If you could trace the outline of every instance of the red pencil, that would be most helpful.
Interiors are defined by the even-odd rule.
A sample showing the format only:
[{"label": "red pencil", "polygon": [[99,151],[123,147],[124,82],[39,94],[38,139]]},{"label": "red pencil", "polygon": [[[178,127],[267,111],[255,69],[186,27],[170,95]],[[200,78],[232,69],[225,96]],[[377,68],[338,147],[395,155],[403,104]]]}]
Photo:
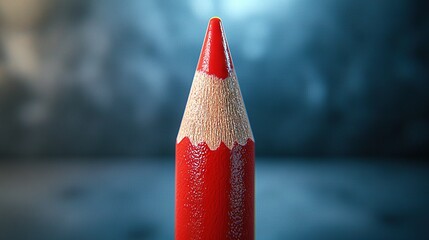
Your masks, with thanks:
[{"label": "red pencil", "polygon": [[231,56],[220,18],[215,17],[210,19],[193,82],[177,139],[176,148],[176,207],[175,236],[176,240],[231,239],[254,239],[254,140],[232,62]]}]

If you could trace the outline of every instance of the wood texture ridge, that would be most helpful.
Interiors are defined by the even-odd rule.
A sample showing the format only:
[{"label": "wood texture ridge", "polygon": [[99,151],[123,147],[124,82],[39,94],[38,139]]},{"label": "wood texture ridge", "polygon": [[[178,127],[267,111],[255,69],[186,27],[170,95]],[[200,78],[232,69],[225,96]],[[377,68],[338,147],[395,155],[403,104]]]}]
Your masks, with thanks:
[{"label": "wood texture ridge", "polygon": [[193,145],[204,142],[208,145],[211,150],[217,149],[222,141],[231,150],[235,142],[241,145],[245,145],[248,139],[254,140],[250,125],[236,76],[234,71],[230,77],[223,79],[198,71],[196,71],[179,131],[177,138],[177,144],[185,137],[188,137]]}]

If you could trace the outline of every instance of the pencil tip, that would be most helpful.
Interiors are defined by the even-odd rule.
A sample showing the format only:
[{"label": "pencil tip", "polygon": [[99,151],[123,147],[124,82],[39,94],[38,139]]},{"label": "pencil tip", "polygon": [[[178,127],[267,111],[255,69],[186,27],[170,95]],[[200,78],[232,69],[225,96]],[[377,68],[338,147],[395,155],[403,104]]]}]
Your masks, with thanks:
[{"label": "pencil tip", "polygon": [[209,21],[213,20],[214,19],[219,19],[221,22],[221,18],[218,16],[213,16]]},{"label": "pencil tip", "polygon": [[223,28],[221,19],[216,16],[210,19],[208,25],[197,68],[197,70],[224,79],[232,74],[233,65],[230,52],[226,38]]}]

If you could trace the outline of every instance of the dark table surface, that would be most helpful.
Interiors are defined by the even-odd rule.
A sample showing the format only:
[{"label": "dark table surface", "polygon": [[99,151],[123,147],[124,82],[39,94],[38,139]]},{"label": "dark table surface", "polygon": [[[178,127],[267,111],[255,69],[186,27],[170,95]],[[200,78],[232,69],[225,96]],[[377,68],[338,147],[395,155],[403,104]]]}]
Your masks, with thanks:
[{"label": "dark table surface", "polygon": [[[60,160],[41,163],[13,164],[0,164],[0,239],[87,240],[101,239],[105,240],[174,239],[174,161],[170,159],[118,160],[71,161]],[[279,239],[299,240],[306,239],[429,239],[429,166],[423,164],[391,162],[387,160],[372,162],[364,160],[340,160],[258,159],[256,178],[256,239],[270,240]]]}]

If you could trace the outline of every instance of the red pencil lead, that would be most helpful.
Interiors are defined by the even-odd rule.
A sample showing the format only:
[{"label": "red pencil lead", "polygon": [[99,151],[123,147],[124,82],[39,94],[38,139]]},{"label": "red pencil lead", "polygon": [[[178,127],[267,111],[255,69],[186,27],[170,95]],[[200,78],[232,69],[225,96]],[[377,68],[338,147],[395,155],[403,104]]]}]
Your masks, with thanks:
[{"label": "red pencil lead", "polygon": [[205,37],[197,67],[198,71],[204,72],[210,75],[214,75],[219,78],[224,79],[231,76],[233,69],[233,65],[227,41],[222,24],[221,19],[217,17],[213,17],[209,21]]}]

